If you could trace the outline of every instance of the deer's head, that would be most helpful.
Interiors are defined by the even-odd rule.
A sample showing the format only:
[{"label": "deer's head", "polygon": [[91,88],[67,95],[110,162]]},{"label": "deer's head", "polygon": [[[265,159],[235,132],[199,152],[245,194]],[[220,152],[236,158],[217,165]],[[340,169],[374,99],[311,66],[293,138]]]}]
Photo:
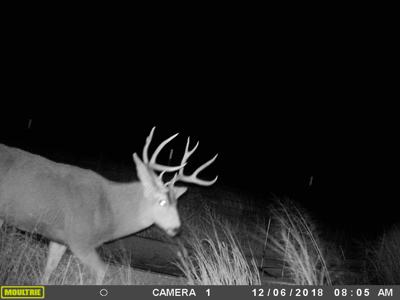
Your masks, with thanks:
[{"label": "deer's head", "polygon": [[[192,155],[199,145],[199,142],[189,151],[190,137],[188,138],[184,154],[180,165],[176,166],[167,166],[156,163],[156,159],[163,147],[179,134],[176,134],[163,141],[157,148],[150,159],[148,157],[148,149],[152,139],[155,128],[154,126],[146,140],[143,150],[143,160],[134,152],[133,157],[137,169],[137,173],[143,187],[143,191],[146,202],[146,210],[152,222],[167,232],[170,236],[174,236],[179,231],[181,224],[177,208],[177,199],[186,192],[187,187],[174,186],[179,181],[206,186],[211,185],[216,182],[218,176],[214,179],[210,181],[199,179],[197,175],[216,160],[217,155],[202,165],[189,176],[183,174],[184,168],[187,163],[188,158]],[[168,172],[173,172],[175,173],[171,180],[167,182],[163,182],[163,175]],[[156,173],[158,170],[159,174]]]}]

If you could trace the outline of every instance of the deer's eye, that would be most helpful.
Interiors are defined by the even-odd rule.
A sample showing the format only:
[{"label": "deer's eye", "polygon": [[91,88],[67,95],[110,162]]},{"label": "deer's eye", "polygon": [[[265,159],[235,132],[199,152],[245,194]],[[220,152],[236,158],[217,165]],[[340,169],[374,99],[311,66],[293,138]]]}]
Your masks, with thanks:
[{"label": "deer's eye", "polygon": [[160,199],[159,201],[159,205],[163,207],[167,205],[168,203],[169,202],[165,199]]}]

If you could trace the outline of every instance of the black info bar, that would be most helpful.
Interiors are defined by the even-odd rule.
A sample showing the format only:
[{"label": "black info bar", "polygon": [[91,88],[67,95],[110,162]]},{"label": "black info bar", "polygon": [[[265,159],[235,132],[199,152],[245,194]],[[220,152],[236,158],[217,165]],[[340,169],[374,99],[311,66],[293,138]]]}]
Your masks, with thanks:
[{"label": "black info bar", "polygon": [[354,286],[356,285],[338,286],[305,286],[283,285],[270,285],[266,286],[1,286],[1,290],[0,299],[55,299],[59,300],[66,299],[100,299],[104,300],[123,299],[142,299],[140,300],[163,298],[221,299],[253,299],[272,298],[287,299],[291,298],[296,299],[302,298],[309,299],[313,298],[318,299],[344,299],[348,298],[367,299],[399,299],[400,295],[400,285],[390,286],[370,285]]}]

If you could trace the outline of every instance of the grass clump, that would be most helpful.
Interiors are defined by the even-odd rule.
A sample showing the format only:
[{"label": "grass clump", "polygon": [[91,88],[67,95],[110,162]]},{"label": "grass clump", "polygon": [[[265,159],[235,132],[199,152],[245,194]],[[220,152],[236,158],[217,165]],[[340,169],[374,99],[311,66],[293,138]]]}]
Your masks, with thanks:
[{"label": "grass clump", "polygon": [[181,245],[181,250],[178,254],[178,260],[176,264],[184,274],[190,285],[257,285],[261,284],[261,279],[254,258],[247,259],[244,253],[234,231],[229,223],[219,220],[217,216],[209,213],[201,227],[197,227],[196,230],[190,230],[185,241]]},{"label": "grass clump", "polygon": [[[40,236],[33,234],[23,233],[14,227],[3,224],[0,228],[0,285],[40,285],[44,283],[42,279],[48,252],[48,241]],[[131,285],[142,284],[178,284],[182,282],[182,279],[166,278],[157,274],[138,270],[131,268],[131,252],[125,249],[111,249],[102,246],[99,250],[108,267],[106,275],[103,284]],[[68,250],[56,268],[53,272],[47,284],[52,285],[91,285],[96,284],[92,271],[73,255]]]},{"label": "grass clump", "polygon": [[380,284],[395,285],[400,284],[400,226],[395,224],[389,231],[384,233],[379,240],[374,246],[367,248],[367,263],[366,276],[368,283]]},{"label": "grass clump", "polygon": [[278,205],[272,209],[272,216],[275,228],[270,239],[269,247],[280,257],[283,262],[281,273],[282,279],[286,278],[298,285],[332,285],[332,281],[326,260],[325,261],[323,246],[316,233],[315,227],[305,213],[300,211],[292,202],[287,201],[284,203],[278,200]]}]

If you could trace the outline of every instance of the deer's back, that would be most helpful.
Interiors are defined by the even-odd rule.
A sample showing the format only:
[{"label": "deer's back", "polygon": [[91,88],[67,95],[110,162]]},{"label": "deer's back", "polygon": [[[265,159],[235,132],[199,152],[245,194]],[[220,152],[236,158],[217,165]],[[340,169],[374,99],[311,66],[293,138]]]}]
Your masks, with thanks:
[{"label": "deer's back", "polygon": [[43,157],[18,149],[0,145],[0,217],[24,230],[31,231],[35,230],[47,237],[68,244],[73,238],[89,239],[88,244],[101,244],[110,234],[113,222],[105,188],[105,180],[99,175],[92,171],[69,165],[54,162]]}]

